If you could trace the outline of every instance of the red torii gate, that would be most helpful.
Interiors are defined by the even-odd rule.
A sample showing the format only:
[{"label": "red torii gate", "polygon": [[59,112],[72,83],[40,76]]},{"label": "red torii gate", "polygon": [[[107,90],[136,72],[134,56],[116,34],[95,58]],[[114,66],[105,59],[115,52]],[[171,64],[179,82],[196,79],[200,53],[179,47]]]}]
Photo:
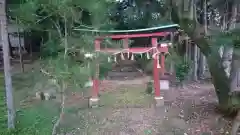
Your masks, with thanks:
[{"label": "red torii gate", "polygon": [[[156,33],[144,34],[128,34],[114,35],[98,37],[95,40],[95,51],[98,52],[117,53],[115,52],[130,53],[139,53],[144,52],[151,53],[153,58],[153,75],[154,85],[155,99],[157,103],[161,102],[160,104],[164,103],[163,102],[163,98],[160,93],[160,81],[159,83],[160,77],[160,72],[163,73],[165,72],[165,53],[168,53],[168,45],[164,44],[158,44],[157,38],[160,37],[164,37],[170,34],[169,32],[154,32]],[[97,62],[96,67],[96,74],[93,78],[92,94],[90,100],[90,104],[94,103],[99,101],[98,92],[99,94],[99,65]],[[123,40],[123,48],[122,50],[118,49],[113,49],[107,48],[101,49],[101,42],[105,37],[113,39]],[[129,48],[128,41],[131,38],[151,38],[151,47],[147,47]],[[160,65],[161,65],[159,68],[159,54],[160,56],[161,61]]]}]

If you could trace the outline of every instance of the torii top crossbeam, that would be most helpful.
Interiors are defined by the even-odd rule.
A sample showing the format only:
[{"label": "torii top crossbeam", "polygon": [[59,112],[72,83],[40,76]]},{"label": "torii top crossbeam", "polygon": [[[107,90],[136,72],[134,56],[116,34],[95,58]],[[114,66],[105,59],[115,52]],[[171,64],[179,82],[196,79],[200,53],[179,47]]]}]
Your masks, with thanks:
[{"label": "torii top crossbeam", "polygon": [[146,28],[142,29],[126,30],[105,30],[87,29],[76,28],[73,30],[87,32],[103,33],[111,34],[116,33],[125,33],[123,34],[132,33],[130,34],[137,33],[142,33],[146,32],[150,33],[148,32],[159,31],[165,31],[165,29],[177,28],[180,26],[177,24],[172,24],[168,25],[163,25],[156,27]]},{"label": "torii top crossbeam", "polygon": [[[89,29],[85,29],[75,28],[74,30],[78,31],[87,32],[100,33],[105,35],[101,36],[96,36],[95,41],[95,47],[96,51],[107,52],[111,52],[113,53],[120,50],[112,49],[108,48],[100,49],[100,44],[101,40],[105,38],[118,39],[123,39],[124,43],[124,49],[129,48],[129,52],[130,50],[133,52],[141,51],[141,48],[134,48],[130,49],[127,44],[127,40],[131,38],[137,38],[156,37],[163,37],[169,35],[170,32],[175,31],[180,26],[177,24],[171,24],[169,25],[162,25],[157,27],[153,27],[141,29],[127,30],[103,30]],[[148,48],[143,48],[142,46],[142,50],[146,50]],[[172,30],[173,29],[175,30]]]}]

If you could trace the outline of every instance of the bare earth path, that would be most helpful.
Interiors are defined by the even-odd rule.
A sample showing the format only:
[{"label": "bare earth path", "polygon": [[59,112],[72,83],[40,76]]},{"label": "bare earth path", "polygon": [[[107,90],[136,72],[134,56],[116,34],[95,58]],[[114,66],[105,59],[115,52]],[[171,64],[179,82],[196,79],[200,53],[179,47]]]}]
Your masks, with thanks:
[{"label": "bare earth path", "polygon": [[[212,84],[194,84],[188,85],[183,89],[172,88],[167,91],[161,91],[165,99],[165,106],[158,108],[154,107],[152,97],[145,95],[146,83],[149,78],[137,78],[133,80],[117,81],[118,80],[112,81],[106,80],[101,83],[101,95],[100,99],[102,103],[99,108],[87,109],[86,105],[82,108],[83,101],[78,99],[70,105],[66,105],[66,116],[64,116],[63,121],[60,126],[60,129],[67,130],[61,135],[140,135],[203,135],[202,133],[208,133],[204,135],[229,135],[229,130],[231,127],[231,121],[216,113],[215,109],[217,102],[216,96]],[[66,103],[73,99],[70,95],[67,99]]]},{"label": "bare earth path", "polygon": [[[216,135],[227,134],[230,127],[229,121],[225,119],[219,114],[216,113],[215,108],[217,101],[212,84],[194,84],[188,85],[183,89],[179,89],[173,88],[167,91],[163,91],[165,99],[165,107],[155,107],[154,105],[150,104],[126,106],[110,106],[104,105],[98,108],[87,110],[88,123],[93,123],[88,125],[88,129],[85,128],[84,131],[79,128],[74,130],[75,134],[106,135],[168,135],[202,135],[203,132],[206,135]],[[130,81],[104,81],[101,85],[102,91],[106,92],[110,92],[121,89],[125,88],[132,89],[132,91],[136,91],[141,88],[145,88],[146,78],[144,79],[137,79]],[[79,111],[83,112],[82,110]],[[91,124],[96,123],[93,125]]]}]

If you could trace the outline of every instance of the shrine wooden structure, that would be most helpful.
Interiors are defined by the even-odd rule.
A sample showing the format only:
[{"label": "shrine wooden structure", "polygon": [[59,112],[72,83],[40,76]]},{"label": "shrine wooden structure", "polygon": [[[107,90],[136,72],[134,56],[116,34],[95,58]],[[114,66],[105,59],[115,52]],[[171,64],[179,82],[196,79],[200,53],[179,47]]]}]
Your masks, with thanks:
[{"label": "shrine wooden structure", "polygon": [[[151,55],[153,59],[153,82],[154,86],[155,100],[160,100],[164,98],[161,96],[160,87],[160,76],[162,72],[162,75],[165,71],[165,54],[168,53],[168,44],[164,43],[158,43],[158,38],[161,37],[165,37],[173,33],[173,31],[165,31],[169,28],[176,28],[179,26],[176,24],[172,24],[174,25],[170,25],[158,27],[149,28],[145,29],[133,30],[112,31],[108,31],[106,32],[113,33],[119,33],[117,34],[101,36],[96,37],[94,42],[95,44],[95,51],[98,52],[108,53],[112,54],[121,53],[130,53],[134,54],[134,53],[138,54],[143,52],[151,54]],[[92,92],[92,96],[89,101],[96,102],[99,100],[98,94],[99,96],[99,67],[99,63],[96,63],[96,74],[93,78],[92,83],[93,81]],[[106,38],[108,38],[116,40],[123,40],[123,48],[119,49],[103,48],[101,48],[101,41]],[[131,48],[128,43],[129,43],[128,40],[132,38],[151,38],[151,45],[147,47],[135,47]],[[86,30],[91,32],[94,30]],[[164,29],[166,30],[161,30]],[[125,32],[127,31],[128,33]]]}]

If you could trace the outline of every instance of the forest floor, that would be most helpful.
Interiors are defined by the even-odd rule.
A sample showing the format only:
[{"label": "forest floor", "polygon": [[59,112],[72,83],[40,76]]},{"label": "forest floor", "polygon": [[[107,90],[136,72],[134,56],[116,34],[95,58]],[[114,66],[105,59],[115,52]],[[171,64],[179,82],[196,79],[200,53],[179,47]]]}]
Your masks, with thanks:
[{"label": "forest floor", "polygon": [[[60,135],[109,135],[161,135],[202,135],[203,133],[211,135],[221,135],[229,134],[229,130],[231,127],[231,119],[226,118],[224,117],[216,111],[217,101],[213,86],[209,83],[198,83],[186,84],[183,89],[172,87],[168,90],[161,92],[164,96],[165,103],[164,107],[155,107],[154,104],[153,95],[146,94],[146,83],[149,79],[149,77],[142,77],[131,80],[105,80],[101,83],[100,104],[99,108],[88,108],[87,98],[82,97],[82,93],[77,91],[71,92],[71,91],[66,94],[65,111],[59,130],[62,134]],[[39,84],[37,83],[31,78],[35,75],[29,75],[25,73],[25,75],[17,74],[13,76],[14,92],[15,105],[17,109],[17,131],[16,135],[51,135],[52,127],[59,115],[59,111],[60,101],[56,99],[48,101],[37,101],[32,99],[34,96],[36,90],[31,86]],[[1,126],[1,130],[7,126]],[[2,98],[0,102],[5,102]],[[6,111],[1,111],[1,113],[6,113]],[[2,121],[6,121],[5,117]],[[7,116],[3,114],[0,116]]]},{"label": "forest floor", "polygon": [[[145,78],[136,78],[135,80],[121,81],[104,81],[101,85],[101,89],[105,91],[101,95],[100,100],[102,100],[100,107],[98,108],[84,110],[79,108],[79,110],[74,113],[73,112],[68,115],[72,115],[72,119],[68,116],[64,117],[66,118],[61,126],[62,128],[67,127],[74,123],[73,120],[80,122],[79,124],[75,125],[76,127],[69,135],[83,133],[94,135],[105,135],[109,134],[124,135],[215,135],[228,134],[231,127],[231,121],[216,112],[217,101],[213,87],[211,84],[192,84],[186,85],[184,89],[171,88],[169,91],[162,91],[165,98],[165,107],[155,107],[153,104],[153,96],[145,94],[146,87],[145,82],[149,79]],[[73,106],[79,106],[79,102],[74,102]],[[83,124],[79,121],[78,117],[81,117]]]}]

